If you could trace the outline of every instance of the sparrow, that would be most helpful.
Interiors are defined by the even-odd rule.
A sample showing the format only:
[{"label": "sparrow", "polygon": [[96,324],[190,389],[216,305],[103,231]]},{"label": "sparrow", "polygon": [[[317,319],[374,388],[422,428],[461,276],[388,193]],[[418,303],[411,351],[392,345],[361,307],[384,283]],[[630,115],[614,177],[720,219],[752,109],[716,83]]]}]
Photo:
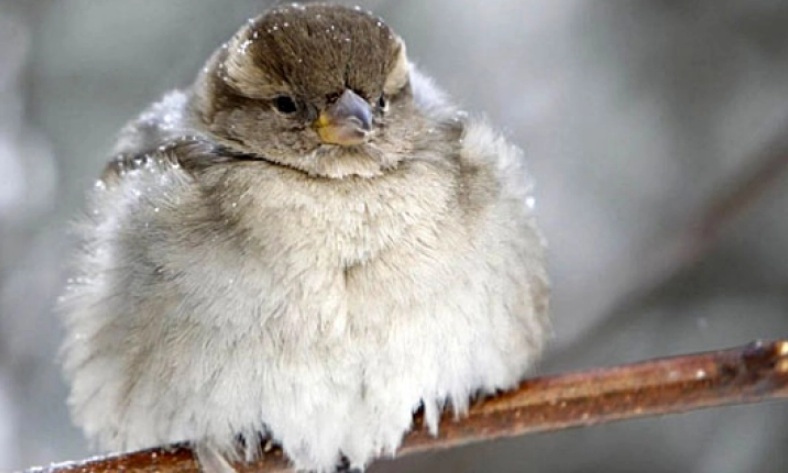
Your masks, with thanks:
[{"label": "sparrow", "polygon": [[75,227],[80,249],[60,307],[68,334],[62,352],[72,418],[98,447],[105,450],[140,449],[183,440],[193,443],[204,471],[233,471],[232,462],[251,461],[263,454],[261,438],[276,441],[299,471],[333,472],[342,463],[361,470],[377,457],[394,454],[420,408],[431,433],[437,433],[440,414],[447,405],[461,416],[472,397],[514,387],[538,359],[550,334],[544,240],[534,219],[531,181],[521,152],[484,121],[464,114],[408,60],[404,41],[380,19],[369,12],[328,4],[278,6],[249,22],[211,56],[191,87],[169,93],[121,130],[111,161],[89,195],[89,211]]}]

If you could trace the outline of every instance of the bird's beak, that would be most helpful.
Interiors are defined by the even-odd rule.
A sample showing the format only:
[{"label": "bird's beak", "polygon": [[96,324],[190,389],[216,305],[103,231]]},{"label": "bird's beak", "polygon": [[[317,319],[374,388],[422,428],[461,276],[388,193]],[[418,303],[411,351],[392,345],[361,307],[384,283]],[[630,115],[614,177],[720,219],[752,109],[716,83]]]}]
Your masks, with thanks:
[{"label": "bird's beak", "polygon": [[369,103],[351,90],[346,89],[339,99],[319,114],[318,119],[314,122],[314,126],[321,140],[325,143],[347,146],[357,145],[365,142],[372,127],[372,110]]}]

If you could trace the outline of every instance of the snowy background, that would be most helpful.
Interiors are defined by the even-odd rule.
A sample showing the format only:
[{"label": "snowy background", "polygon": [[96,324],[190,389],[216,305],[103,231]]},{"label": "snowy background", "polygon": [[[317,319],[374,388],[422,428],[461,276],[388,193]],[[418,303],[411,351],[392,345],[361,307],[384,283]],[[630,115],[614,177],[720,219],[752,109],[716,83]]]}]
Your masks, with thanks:
[{"label": "snowy background", "polygon": [[[788,172],[767,172],[755,199],[741,202],[740,212],[724,220],[692,260],[684,250],[706,209],[770,160],[777,170],[788,157],[788,2],[775,0],[641,1],[617,0],[439,0],[359,1],[384,17],[407,40],[410,56],[471,113],[484,114],[524,148],[537,182],[538,211],[551,247],[556,339],[540,372],[554,372],[744,344],[754,338],[788,337]],[[51,309],[66,276],[64,261],[72,250],[65,225],[83,205],[84,193],[99,174],[118,128],[166,90],[188,84],[207,56],[247,18],[262,11],[267,2],[244,0],[123,0],[0,0],[0,472],[88,455],[82,435],[70,425],[65,405],[66,391],[55,360],[62,331]],[[722,409],[507,440],[375,465],[373,472],[725,472],[775,472],[788,471],[788,402]]]}]

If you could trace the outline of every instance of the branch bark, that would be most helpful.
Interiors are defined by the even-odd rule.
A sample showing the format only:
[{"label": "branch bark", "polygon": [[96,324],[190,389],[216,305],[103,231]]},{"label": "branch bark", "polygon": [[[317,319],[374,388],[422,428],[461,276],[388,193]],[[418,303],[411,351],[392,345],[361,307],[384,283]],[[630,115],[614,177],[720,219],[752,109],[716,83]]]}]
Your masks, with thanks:
[{"label": "branch bark", "polygon": [[[788,398],[788,340],[770,342],[754,342],[746,346],[727,350],[653,360],[614,367],[536,378],[524,381],[516,390],[480,400],[471,407],[466,418],[456,420],[451,413],[445,413],[440,424],[440,433],[436,438],[427,433],[420,415],[415,416],[413,429],[405,438],[397,456],[448,448],[499,438],[592,425],[619,420],[675,413],[724,405],[752,403]],[[91,459],[77,463],[65,463],[27,470],[31,473],[45,471],[53,473],[96,473],[113,471],[170,473],[199,471],[189,446],[181,444],[131,453]],[[236,466],[239,472],[288,472],[292,471],[281,450],[274,447],[257,463]]]}]

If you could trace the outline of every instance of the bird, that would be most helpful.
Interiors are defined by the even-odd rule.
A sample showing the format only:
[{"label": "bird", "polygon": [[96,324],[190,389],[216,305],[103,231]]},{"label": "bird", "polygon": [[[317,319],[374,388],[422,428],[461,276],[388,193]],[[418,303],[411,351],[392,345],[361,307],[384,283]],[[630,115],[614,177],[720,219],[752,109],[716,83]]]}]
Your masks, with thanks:
[{"label": "bird", "polygon": [[333,472],[344,466],[363,471],[375,458],[394,455],[420,409],[430,432],[436,435],[443,410],[464,414],[473,398],[515,387],[539,360],[551,335],[545,241],[535,217],[532,179],[523,152],[482,118],[475,118],[456,107],[448,96],[409,60],[403,38],[372,12],[331,4],[278,5],[250,20],[212,54],[189,87],[169,92],[121,129],[105,170],[88,193],[85,213],[73,225],[78,244],[70,278],[59,305],[66,333],[61,354],[72,418],[95,447],[104,450],[134,450],[175,442],[192,442],[203,471],[234,471],[233,462],[250,462],[264,455],[263,439],[279,444],[297,471]]}]

